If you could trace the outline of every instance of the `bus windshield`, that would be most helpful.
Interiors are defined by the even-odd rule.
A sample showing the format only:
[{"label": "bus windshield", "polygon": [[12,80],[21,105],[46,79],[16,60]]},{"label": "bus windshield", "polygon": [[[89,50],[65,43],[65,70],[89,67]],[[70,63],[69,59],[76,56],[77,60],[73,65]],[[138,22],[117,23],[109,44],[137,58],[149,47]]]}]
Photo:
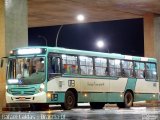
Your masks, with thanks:
[{"label": "bus windshield", "polygon": [[45,58],[43,57],[29,57],[27,58],[23,58],[9,59],[8,71],[7,78],[7,83],[10,84],[20,84],[24,85],[31,84],[39,84],[44,82],[45,80]]}]

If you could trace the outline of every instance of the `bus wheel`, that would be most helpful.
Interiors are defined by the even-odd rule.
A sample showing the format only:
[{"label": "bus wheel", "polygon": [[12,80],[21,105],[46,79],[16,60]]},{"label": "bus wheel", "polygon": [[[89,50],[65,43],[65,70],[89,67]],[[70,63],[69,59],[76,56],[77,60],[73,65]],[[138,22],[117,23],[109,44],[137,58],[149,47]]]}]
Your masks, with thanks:
[{"label": "bus wheel", "polygon": [[105,103],[101,102],[90,102],[91,109],[102,109],[104,107]]},{"label": "bus wheel", "polygon": [[133,106],[133,103],[134,99],[132,93],[129,91],[128,90],[125,94],[124,99],[125,108],[128,108]]},{"label": "bus wheel", "polygon": [[124,102],[120,103],[117,103],[117,106],[120,108],[129,108],[133,106],[133,102],[134,100],[133,94],[129,91],[127,91],[124,96]]},{"label": "bus wheel", "polygon": [[65,94],[65,102],[61,104],[61,107],[66,110],[69,110],[75,107],[77,103],[76,104],[76,99],[74,93],[73,92],[69,90],[69,92],[68,90]]}]

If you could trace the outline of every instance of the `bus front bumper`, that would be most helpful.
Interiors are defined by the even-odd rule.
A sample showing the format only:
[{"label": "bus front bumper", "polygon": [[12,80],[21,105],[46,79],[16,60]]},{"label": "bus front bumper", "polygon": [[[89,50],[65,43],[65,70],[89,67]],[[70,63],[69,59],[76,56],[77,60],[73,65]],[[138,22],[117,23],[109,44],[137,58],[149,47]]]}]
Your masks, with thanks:
[{"label": "bus front bumper", "polygon": [[46,103],[47,102],[46,97],[46,92],[42,92],[32,95],[28,95],[24,96],[23,94],[23,96],[17,95],[12,95],[6,92],[6,103]]}]

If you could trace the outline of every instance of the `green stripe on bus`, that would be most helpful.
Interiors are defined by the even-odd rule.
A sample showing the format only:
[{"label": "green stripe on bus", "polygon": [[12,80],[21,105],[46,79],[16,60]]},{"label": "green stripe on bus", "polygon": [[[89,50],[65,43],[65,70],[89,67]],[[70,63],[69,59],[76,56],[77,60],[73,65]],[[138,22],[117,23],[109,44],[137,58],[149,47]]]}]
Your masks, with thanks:
[{"label": "green stripe on bus", "polygon": [[154,100],[158,100],[159,98],[159,97],[158,93],[154,94],[155,93],[137,93],[135,94],[134,95],[134,101],[141,101]]},{"label": "green stripe on bus", "polygon": [[[110,92],[112,93],[108,92],[78,92],[78,102],[81,102],[79,103],[84,102],[123,102],[123,97],[120,95],[123,93],[117,92]],[[55,92],[54,95],[56,94],[57,98],[55,100],[53,96],[53,100],[52,98],[48,98],[47,101],[49,103],[63,103],[65,98],[65,92]],[[83,95],[86,94],[88,95]]]},{"label": "green stripe on bus", "polygon": [[125,91],[129,89],[133,91],[135,90],[137,79],[135,78],[128,78],[127,83],[125,89]]},{"label": "green stripe on bus", "polygon": [[[110,103],[123,102],[123,94],[119,92],[78,92],[78,101],[79,103],[88,102],[106,102]],[[134,101],[141,101],[154,100],[158,100],[158,94],[150,93],[139,93],[134,94]],[[56,98],[52,100],[53,99],[49,98],[47,100],[48,103],[63,103],[65,98],[65,92],[55,92],[54,94],[58,95],[57,96]]]},{"label": "green stripe on bus", "polygon": [[[108,92],[100,92],[102,93],[98,92],[97,93],[95,92],[86,93],[88,92],[84,93],[78,93],[78,102],[123,102],[123,95],[122,97],[120,92],[112,92],[110,93],[111,92],[106,93]],[[83,94],[88,94],[86,96]]]}]

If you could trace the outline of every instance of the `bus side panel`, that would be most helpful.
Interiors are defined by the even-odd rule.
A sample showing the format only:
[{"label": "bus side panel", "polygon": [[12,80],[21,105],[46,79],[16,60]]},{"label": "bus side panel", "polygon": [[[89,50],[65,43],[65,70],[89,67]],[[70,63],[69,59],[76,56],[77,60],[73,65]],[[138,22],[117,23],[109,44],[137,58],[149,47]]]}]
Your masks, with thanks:
[{"label": "bus side panel", "polygon": [[78,90],[78,102],[106,102],[108,98],[107,92],[109,92],[109,80],[105,78],[96,78],[91,76],[87,76],[83,77],[83,76],[80,78],[77,79],[80,81],[80,87],[81,85],[80,89],[75,88],[77,89],[75,90]]},{"label": "bus side panel", "polygon": [[144,79],[137,79],[137,82],[135,92],[138,93],[158,93],[159,91],[159,83],[157,82],[147,81]]},{"label": "bus side panel", "polygon": [[[89,102],[111,102],[109,103],[114,102],[123,102],[123,93],[124,93],[127,82],[127,78],[110,78],[112,79],[107,79],[101,80],[103,79],[99,79],[85,80],[87,79],[81,80],[82,91],[85,91],[81,93],[79,93],[79,102],[84,102],[82,101]],[[87,93],[87,97],[86,98],[85,93]],[[102,85],[103,86],[98,86],[98,85]]]},{"label": "bus side panel", "polygon": [[113,80],[115,79],[110,80],[110,92],[119,92],[123,93],[125,90],[125,89],[127,82],[128,78],[120,78],[116,80]]},{"label": "bus side panel", "polygon": [[108,102],[123,102],[123,93],[124,93],[127,82],[127,79],[129,78],[120,78],[116,80],[113,80],[115,79],[110,80],[110,90],[108,94]]},{"label": "bus side panel", "polygon": [[77,93],[80,89],[80,83],[78,79],[77,78],[59,77],[60,78],[55,78],[50,80],[49,82],[48,80],[47,87],[47,93],[50,93],[51,95],[52,96],[48,98],[47,101],[50,103],[63,103],[65,99],[65,92],[70,88],[75,88],[77,91]]},{"label": "bus side panel", "polygon": [[[47,84],[47,87],[49,92],[52,91],[53,95],[56,99],[52,99],[47,100],[48,102],[55,103],[60,103],[64,102],[65,94],[66,91],[70,88],[75,88],[78,94],[78,102],[123,102],[123,99],[125,90],[130,89],[137,94],[134,95],[135,101],[144,100],[152,100],[157,99],[157,96],[159,95],[155,95],[153,94],[158,93],[159,88],[157,87],[159,86],[158,82],[152,82],[146,81],[143,79],[137,79],[139,80],[133,79],[124,78],[110,79],[105,79],[89,77],[83,77],[79,78],[67,77],[60,77],[49,81]],[[151,93],[153,95],[148,95]],[[139,94],[141,93],[142,95]]]},{"label": "bus side panel", "polygon": [[158,82],[148,81],[144,80],[146,79],[137,79],[137,82],[135,92],[135,101],[139,101],[150,100],[158,100],[159,87],[159,83]]}]

